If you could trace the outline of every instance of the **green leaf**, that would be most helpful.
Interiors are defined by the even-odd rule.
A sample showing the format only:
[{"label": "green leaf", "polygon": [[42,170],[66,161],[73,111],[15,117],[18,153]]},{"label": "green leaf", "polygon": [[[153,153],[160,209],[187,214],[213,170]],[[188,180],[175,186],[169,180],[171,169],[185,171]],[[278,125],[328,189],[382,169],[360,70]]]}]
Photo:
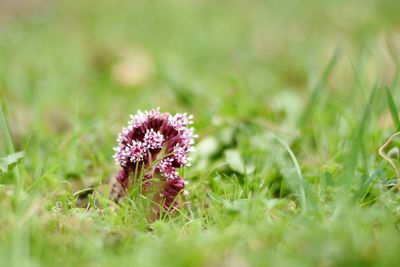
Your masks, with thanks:
[{"label": "green leaf", "polygon": [[23,160],[25,156],[25,153],[26,152],[22,151],[12,154],[11,154],[5,157],[0,158],[0,176],[9,172],[18,164]]},{"label": "green leaf", "polygon": [[231,169],[241,174],[244,174],[245,172],[245,168],[244,163],[238,150],[233,149],[229,149],[225,151],[225,155],[226,161]]},{"label": "green leaf", "polygon": [[396,105],[394,101],[391,93],[389,88],[387,87],[386,86],[387,98],[388,104],[392,119],[397,129],[397,131],[400,131],[400,120],[398,115],[398,111],[396,107]]}]

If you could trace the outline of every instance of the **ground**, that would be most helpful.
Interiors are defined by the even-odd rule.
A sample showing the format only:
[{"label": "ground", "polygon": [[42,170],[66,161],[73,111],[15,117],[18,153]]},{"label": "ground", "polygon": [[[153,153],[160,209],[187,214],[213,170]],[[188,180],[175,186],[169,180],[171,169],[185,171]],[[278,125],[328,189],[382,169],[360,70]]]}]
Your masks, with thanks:
[{"label": "ground", "polygon": [[[174,0],[134,1],[21,1],[0,3],[0,171],[0,266],[233,266],[397,266],[400,259],[400,199],[398,177],[398,140],[394,138],[379,151],[386,141],[400,129],[398,118],[400,46],[400,1],[391,0],[351,1]],[[112,158],[117,135],[132,113],[157,107],[165,112],[186,112],[194,115],[194,127],[198,136],[192,162],[182,173],[189,182],[186,188],[189,194],[180,196],[180,209],[155,221],[148,220],[149,198],[135,193],[119,206],[108,200],[109,183],[119,170]]]}]

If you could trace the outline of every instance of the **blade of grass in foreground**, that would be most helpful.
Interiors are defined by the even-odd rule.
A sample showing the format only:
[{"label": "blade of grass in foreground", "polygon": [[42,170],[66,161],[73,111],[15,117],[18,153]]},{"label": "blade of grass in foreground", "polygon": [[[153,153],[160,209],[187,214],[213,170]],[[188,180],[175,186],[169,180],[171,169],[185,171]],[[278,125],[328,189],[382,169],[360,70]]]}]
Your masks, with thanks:
[{"label": "blade of grass in foreground", "polygon": [[0,122],[1,132],[4,138],[5,144],[5,148],[6,150],[2,152],[4,153],[7,154],[15,153],[14,147],[9,129],[3,106],[2,102],[1,104],[0,102]]},{"label": "blade of grass in foreground", "polygon": [[358,161],[360,155],[362,151],[363,142],[363,138],[365,134],[367,124],[370,117],[373,102],[376,95],[377,90],[378,86],[376,84],[371,93],[360,122],[355,133],[354,133],[351,145],[351,148],[348,154],[345,158],[344,169],[343,173],[341,177],[341,190],[339,190],[339,202],[335,211],[334,217],[342,213],[346,208],[349,203],[351,191],[351,187],[356,171]]},{"label": "blade of grass in foreground", "polygon": [[298,189],[300,197],[300,201],[302,209],[302,212],[305,212],[308,208],[308,203],[312,204],[312,206],[315,206],[313,201],[314,199],[308,187],[304,178],[298,161],[294,153],[290,147],[284,140],[279,137],[274,135],[273,137],[279,142],[288,153],[290,156],[294,165],[296,172],[297,176],[297,180],[294,180],[294,184],[296,184],[299,189]]},{"label": "blade of grass in foreground", "polygon": [[312,94],[303,112],[300,117],[298,124],[299,127],[304,127],[307,123],[315,111],[315,109],[319,101],[321,93],[324,88],[328,78],[332,71],[334,67],[335,66],[340,53],[340,48],[338,47],[335,51],[335,52],[330,61],[322,76],[315,87],[312,91]]},{"label": "blade of grass in foreground", "polygon": [[386,91],[388,104],[391,115],[393,122],[394,123],[397,130],[398,131],[400,131],[400,120],[398,115],[398,111],[396,107],[396,105],[393,99],[393,97],[389,88],[387,87],[386,86]]},{"label": "blade of grass in foreground", "polygon": [[[8,125],[4,110],[3,105],[4,104],[0,103],[0,126],[1,132],[4,138],[5,142],[6,149],[5,153],[8,154],[14,154],[15,152],[14,146],[11,135]],[[16,180],[16,184],[18,189],[22,192],[23,190],[23,180],[20,174],[20,172],[18,166],[15,167],[13,171],[14,172],[14,176]]]}]

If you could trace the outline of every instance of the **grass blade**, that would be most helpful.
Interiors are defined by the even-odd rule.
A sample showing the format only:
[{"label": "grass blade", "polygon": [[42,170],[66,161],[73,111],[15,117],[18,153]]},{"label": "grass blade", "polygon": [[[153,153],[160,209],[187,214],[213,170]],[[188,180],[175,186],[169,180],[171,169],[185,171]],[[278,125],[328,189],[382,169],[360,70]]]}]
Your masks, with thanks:
[{"label": "grass blade", "polygon": [[345,174],[347,177],[344,177],[347,185],[351,184],[352,179],[348,178],[349,177],[353,177],[358,161],[359,156],[361,152],[363,143],[363,139],[368,121],[370,116],[373,102],[376,95],[377,90],[377,86],[375,86],[371,93],[366,107],[365,107],[363,115],[355,133],[353,138],[351,151],[346,162],[344,175]]},{"label": "grass blade", "polygon": [[4,151],[2,152],[6,154],[10,154],[15,153],[15,151],[11,136],[7,121],[2,103],[0,103],[0,126],[1,132],[4,138],[5,142],[6,151]]},{"label": "grass blade", "polygon": [[341,186],[341,190],[339,190],[339,202],[333,216],[337,218],[348,207],[349,201],[351,198],[351,186],[354,179],[359,157],[362,151],[363,139],[371,112],[373,102],[375,98],[377,91],[378,86],[376,84],[371,93],[367,104],[364,110],[361,120],[353,137],[350,151],[346,157],[343,173],[341,177],[342,182]]},{"label": "grass blade", "polygon": [[[0,126],[1,132],[4,137],[6,149],[5,153],[9,154],[14,154],[15,150],[11,135],[10,129],[9,129],[2,102],[1,104],[0,102]],[[13,171],[16,182],[17,188],[21,191],[23,191],[23,180],[19,170],[18,165]]]},{"label": "grass blade", "polygon": [[317,105],[319,101],[321,93],[326,84],[327,80],[333,69],[336,64],[338,58],[340,53],[340,51],[339,46],[336,50],[322,76],[315,87],[312,91],[312,94],[303,112],[300,117],[298,124],[298,126],[303,127],[305,126],[311,117],[314,112]]},{"label": "grass blade", "polygon": [[396,105],[393,99],[393,97],[389,88],[387,87],[386,86],[387,99],[389,108],[393,122],[394,123],[397,130],[398,131],[400,131],[400,120],[398,115],[398,111],[396,107]]},{"label": "grass blade", "polygon": [[303,210],[306,210],[307,208],[305,183],[300,166],[293,151],[292,151],[290,147],[284,140],[277,136],[273,136],[284,148],[287,151],[291,158],[295,168],[298,177],[297,181],[295,181],[299,188],[300,199]]}]

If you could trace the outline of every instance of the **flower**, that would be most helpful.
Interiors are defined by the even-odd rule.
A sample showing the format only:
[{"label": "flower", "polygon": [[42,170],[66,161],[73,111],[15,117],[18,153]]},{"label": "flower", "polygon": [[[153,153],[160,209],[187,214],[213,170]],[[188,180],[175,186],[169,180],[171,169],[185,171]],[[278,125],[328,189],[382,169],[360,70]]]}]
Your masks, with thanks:
[{"label": "flower", "polygon": [[127,127],[123,128],[117,139],[118,145],[115,149],[115,153],[114,158],[116,162],[122,168],[116,176],[116,180],[125,190],[129,189],[138,177],[143,177],[143,188],[145,190],[151,187],[147,180],[156,177],[160,179],[162,184],[158,192],[157,201],[163,208],[167,210],[177,205],[176,198],[179,193],[183,191],[186,182],[183,177],[179,176],[178,169],[184,166],[188,166],[190,161],[188,154],[193,150],[192,147],[195,137],[193,128],[188,127],[192,124],[193,116],[179,113],[174,115],[167,113],[160,113],[159,108],[143,112],[139,111],[135,116],[131,115]]}]

